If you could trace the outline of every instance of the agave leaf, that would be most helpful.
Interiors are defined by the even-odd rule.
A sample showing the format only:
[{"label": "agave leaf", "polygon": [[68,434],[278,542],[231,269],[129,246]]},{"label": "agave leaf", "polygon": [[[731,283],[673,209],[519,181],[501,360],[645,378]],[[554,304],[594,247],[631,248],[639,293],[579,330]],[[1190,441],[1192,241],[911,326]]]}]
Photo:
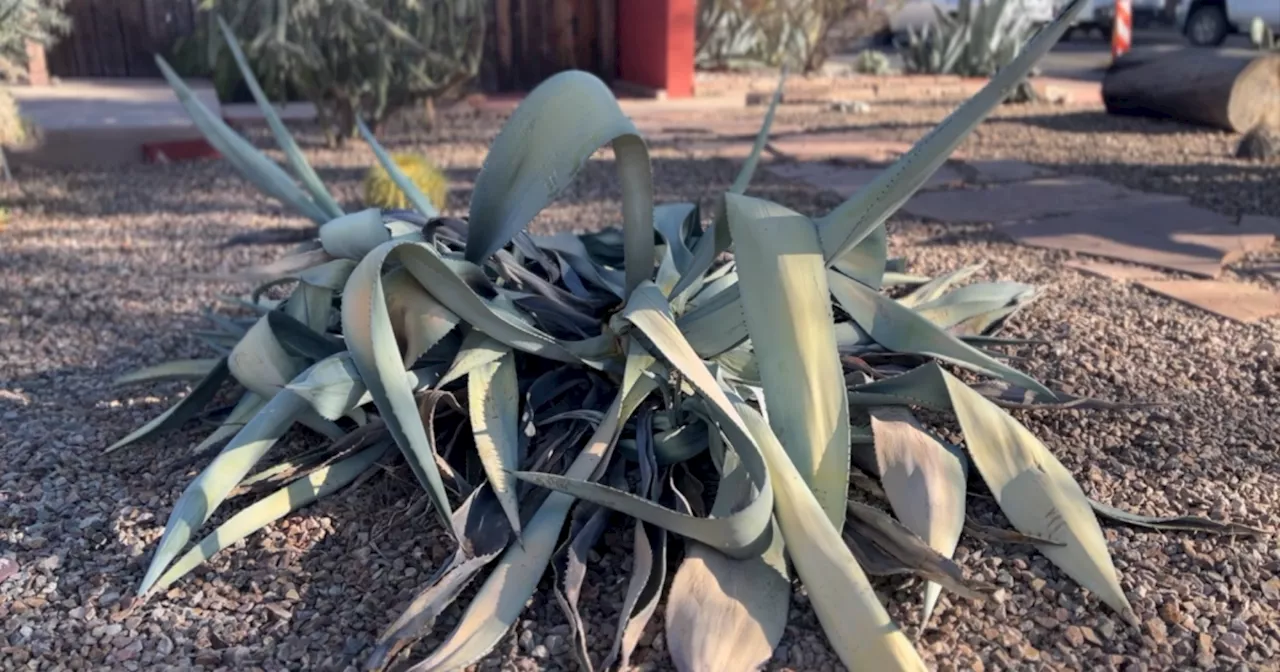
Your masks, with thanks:
[{"label": "agave leaf", "polygon": [[175,91],[178,99],[207,140],[233,165],[239,173],[260,189],[319,225],[330,219],[297,185],[280,166],[271,161],[209,110],[192,92],[161,56],[157,55],[156,62],[163,75]]},{"label": "agave leaf", "polygon": [[317,245],[316,249],[309,249],[289,254],[270,263],[246,268],[229,275],[215,274],[198,275],[194,277],[212,280],[236,282],[267,282],[283,278],[296,277],[298,273],[324,264],[335,259],[322,247]]},{"label": "agave leaf", "polygon": [[271,311],[263,316],[276,340],[288,355],[312,361],[323,359],[344,350],[343,342],[339,339],[317,330],[286,312],[278,311]]},{"label": "agave leaf", "polygon": [[876,575],[913,574],[940,585],[965,598],[976,600],[985,599],[985,594],[994,591],[995,587],[987,584],[968,581],[958,565],[932,548],[922,539],[891,516],[877,508],[849,501],[850,514],[846,528],[846,538],[865,572]]},{"label": "agave leaf", "polygon": [[1087,498],[1068,470],[1054,457],[1032,433],[996,405],[949,374],[942,372],[972,460],[1006,515],[1019,531],[1065,544],[1060,547],[1042,547],[1041,552],[1066,573],[1136,626],[1137,619],[1119,583],[1119,578],[1106,547],[1106,542]]},{"label": "agave leaf", "polygon": [[335,258],[358,262],[380,245],[384,244],[393,237],[381,211],[374,207],[347,214],[327,222],[319,227],[319,239],[325,252]]},{"label": "agave leaf", "polygon": [[574,271],[586,281],[621,298],[624,292],[625,276],[613,269],[604,267],[594,260],[580,237],[570,233],[560,233],[547,236],[533,236],[535,243],[540,249],[557,252]]},{"label": "agave leaf", "polygon": [[503,344],[489,337],[480,331],[473,329],[468,331],[457,354],[445,375],[439,381],[438,386],[442,387],[502,358],[509,348]]},{"label": "agave leaf", "polygon": [[731,194],[726,197],[727,219],[735,241],[735,253],[746,320],[768,406],[771,427],[837,529],[843,525],[847,496],[849,459],[849,425],[848,404],[834,335],[832,303],[825,282],[827,274],[816,229],[805,216],[765,201]]},{"label": "agave leaf", "polygon": [[192,390],[188,395],[161,414],[107,448],[104,452],[109,453],[136,442],[179,427],[200,412],[217,393],[222,384],[230,375],[227,358],[219,359],[209,372]]},{"label": "agave leaf", "polygon": [[[941,441],[926,430],[907,409],[899,407],[870,408],[871,426],[882,485],[895,514],[905,527],[920,537],[932,548],[946,558],[952,557],[964,526],[968,463],[959,449]],[[942,588],[934,581],[926,586],[920,626],[926,626]]]},{"label": "agave leaf", "polygon": [[509,543],[512,534],[500,504],[490,488],[482,485],[467,498],[453,514],[453,526],[456,537],[462,541],[462,545],[397,619],[380,634],[376,645],[366,661],[365,669],[383,669],[406,644],[431,625],[441,612],[450,605],[477,575],[480,571],[493,562]]},{"label": "agave leaf", "polygon": [[566,71],[551,77],[537,86],[516,109],[495,140],[476,180],[471,206],[465,259],[478,264],[508,243],[520,231],[568,184],[592,154],[607,143],[612,143],[622,191],[626,293],[651,276],[655,263],[652,178],[647,147],[632,122],[623,114],[614,95],[598,78],[580,71]]},{"label": "agave leaf", "polygon": [[615,510],[716,548],[733,557],[750,557],[758,554],[768,545],[769,515],[772,505],[767,472],[752,439],[741,426],[719,385],[676,328],[660,289],[651,282],[645,282],[633,292],[622,315],[644,334],[659,352],[686,377],[695,389],[711,403],[708,410],[719,422],[744,463],[758,494],[754,498],[741,503],[731,514],[722,518],[697,518],[663,507],[643,498],[599,484],[570,477],[520,471],[516,477],[542,487],[548,487]]},{"label": "agave leaf", "polygon": [[280,343],[270,323],[270,316],[262,316],[245,334],[235,346],[228,358],[228,366],[233,377],[247,389],[264,397],[272,397],[306,367],[302,360],[289,354]]},{"label": "agave leaf", "polygon": [[518,540],[520,536],[520,516],[517,492],[508,475],[523,461],[519,431],[519,389],[514,354],[508,347],[498,360],[480,366],[468,375],[468,389],[469,415],[476,448],[490,485],[504,510]]},{"label": "agave leaf", "polygon": [[440,518],[448,526],[452,510],[413,396],[413,390],[405,374],[405,367],[396,341],[381,277],[382,269],[389,255],[396,250],[397,242],[389,241],[368,254],[352,273],[343,292],[342,313],[342,329],[355,368],[415,475],[426,491]]},{"label": "agave leaf", "polygon": [[199,359],[177,360],[139,369],[116,378],[111,384],[118,386],[174,380],[199,380],[205,378],[218,366],[224,362],[220,357],[211,359]]},{"label": "agave leaf", "polygon": [[887,233],[883,227],[876,227],[865,239],[851,249],[832,264],[833,269],[876,290],[883,286],[888,252]]},{"label": "agave leaf", "polygon": [[192,449],[192,454],[199,454],[223,441],[231,438],[250,420],[257,414],[268,400],[252,392],[246,392],[240,399],[220,425],[209,435]]},{"label": "agave leaf", "polygon": [[403,269],[395,269],[383,277],[383,286],[387,302],[387,308],[397,342],[402,345],[404,368],[409,368],[423,355],[457,327],[460,318],[446,308]]},{"label": "agave leaf", "polygon": [[340,216],[344,213],[310,165],[280,118],[271,102],[261,88],[239,45],[237,38],[221,16],[217,16],[217,22],[225,41],[236,63],[240,73],[263,114],[279,146],[286,156],[295,174],[309,192],[317,205],[330,218]]},{"label": "agave leaf", "polygon": [[[509,546],[440,648],[411,669],[417,672],[440,669],[460,669],[483,657],[497,644],[515,621],[532,595],[552,556],[565,519],[574,500],[571,496],[561,493],[551,493],[523,528],[522,544]],[[602,464],[616,442],[629,410],[657,386],[641,374],[637,357],[628,356],[627,368],[622,387],[592,437],[567,470],[566,477],[580,480],[590,478]]]},{"label": "agave leaf", "polygon": [[952,286],[967,279],[986,267],[985,261],[979,263],[963,267],[929,280],[898,300],[902,305],[913,308],[931,302],[940,297]]},{"label": "agave leaf", "polygon": [[1055,398],[1054,393],[1033,378],[986,355],[943,331],[915,312],[849,278],[837,273],[828,273],[828,280],[831,291],[843,310],[879,344],[895,352],[929,355],[999,378],[1022,385],[1051,399]]},{"label": "agave leaf", "polygon": [[552,565],[558,577],[555,588],[556,597],[574,633],[574,655],[580,666],[589,672],[594,670],[589,654],[585,623],[580,613],[578,605],[581,593],[581,587],[586,575],[587,561],[590,552],[604,532],[610,513],[607,508],[586,504],[590,513],[580,517],[585,521],[579,525],[577,517],[562,552],[563,559]]},{"label": "agave leaf", "polygon": [[[696,542],[686,542],[685,557],[673,579],[667,600],[665,629],[669,651],[676,668],[682,672],[730,672],[759,669],[767,662],[782,636],[787,621],[791,589],[786,563],[782,536],[773,522],[772,544],[757,558],[734,559]],[[733,450],[721,450],[719,465],[722,475],[711,514],[718,517],[727,513],[736,501],[746,496],[751,482]]]},{"label": "agave leaf", "polygon": [[332,305],[335,292],[330,289],[319,287],[303,282],[296,286],[285,303],[283,312],[273,311],[278,314],[287,315],[317,334],[324,334],[329,324],[332,311]]},{"label": "agave leaf", "polygon": [[250,470],[309,406],[305,400],[289,391],[282,390],[271,398],[257,415],[239,431],[213,461],[188,486],[175,505],[138,592],[139,597],[148,594],[165,569],[190,538],[196,528],[203,524],[232,489],[243,480]]},{"label": "agave leaf", "polygon": [[[735,282],[723,291],[681,315],[677,323],[681,332],[699,357],[709,360],[737,346],[747,339],[748,333],[745,312],[742,304],[739,284]],[[726,223],[725,230],[730,229]]]},{"label": "agave leaf", "polygon": [[1041,29],[1016,58],[994,75],[982,89],[958,108],[871,183],[859,191],[818,222],[826,259],[830,262],[840,258],[860,242],[899,208],[919,189],[968,135],[1027,75],[1038,60],[1055,44],[1074,22],[1074,18],[1090,0],[1072,0],[1054,20]]},{"label": "agave leaf", "polygon": [[330,356],[318,362],[284,387],[307,401],[320,416],[328,420],[336,420],[349,412],[360,404],[366,392],[366,388],[354,363],[352,354],[344,351]]},{"label": "agave leaf", "polygon": [[734,408],[758,443],[767,462],[775,494],[777,523],[797,573],[809,590],[810,600],[829,641],[847,668],[854,669],[883,670],[926,670],[924,664],[910,642],[887,614],[854,557],[772,432],[760,413],[737,398]]},{"label": "agave leaf", "polygon": [[1222,522],[1195,516],[1148,516],[1119,509],[1090,499],[1090,505],[1096,514],[1126,524],[1158,530],[1181,530],[1201,532],[1212,534],[1251,537],[1274,535],[1273,531],[1235,523]]},{"label": "agave leaf", "polygon": [[297,480],[252,504],[233,516],[198,543],[181,558],[175,562],[155,584],[155,590],[161,591],[227,547],[294,511],[334,492],[350,483],[364,473],[386,454],[390,444],[382,443]]},{"label": "agave leaf", "polygon": [[434,218],[440,216],[440,207],[444,205],[432,203],[429,197],[410,180],[381,145],[375,136],[362,119],[357,119],[357,127],[362,137],[369,145],[380,165],[391,179],[417,211],[428,218]]},{"label": "agave leaf", "polygon": [[[630,658],[661,597],[666,574],[667,535],[664,529],[636,520],[634,526],[633,565],[628,587],[619,612],[619,621],[612,646],[601,665],[605,669],[612,668],[616,661],[621,669],[630,668]],[[662,496],[663,482],[653,451],[652,414],[645,408],[637,420],[637,451],[639,459],[640,477],[637,494],[656,502]]]}]

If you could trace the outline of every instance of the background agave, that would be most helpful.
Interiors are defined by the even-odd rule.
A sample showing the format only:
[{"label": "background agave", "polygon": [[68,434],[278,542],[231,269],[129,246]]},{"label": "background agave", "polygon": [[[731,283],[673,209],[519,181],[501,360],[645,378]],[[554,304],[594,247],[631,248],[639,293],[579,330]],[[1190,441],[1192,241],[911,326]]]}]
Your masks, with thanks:
[{"label": "background agave", "polygon": [[[932,279],[907,276],[886,254],[884,223],[1058,38],[1068,24],[1061,18],[1041,32],[1013,63],[866,189],[818,221],[744,194],[766,138],[771,108],[752,156],[702,232],[699,207],[686,203],[654,205],[647,147],[601,81],[578,71],[554,76],[529,95],[497,138],[475,185],[468,221],[443,218],[366,131],[377,158],[413,203],[414,211],[342,213],[310,168],[246,72],[301,186],[205,110],[164,63],[160,65],[204,132],[240,172],[268,193],[322,224],[318,239],[245,276],[266,283],[241,303],[256,314],[250,320],[218,318],[219,330],[204,335],[222,354],[216,359],[167,363],[129,376],[122,383],[186,377],[200,380],[178,405],[111,447],[111,451],[194,418],[229,378],[243,390],[239,401],[197,451],[228,442],[176,503],[138,594],[158,592],[228,545],[401,454],[459,547],[376,644],[367,666],[384,667],[474,580],[485,577],[452,633],[412,669],[459,669],[487,654],[509,630],[549,565],[583,667],[624,665],[665,592],[668,647],[679,670],[747,670],[766,662],[786,625],[793,572],[812,589],[808,596],[836,652],[850,668],[924,669],[917,652],[879,602],[865,574],[908,572],[927,578],[926,619],[942,588],[973,598],[984,593],[948,558],[963,528],[970,473],[975,470],[1018,531],[1001,534],[1037,546],[1051,561],[1127,619],[1134,620],[1094,513],[1136,524],[1238,533],[1254,531],[1198,519],[1150,519],[1092,502],[1053,455],[1001,406],[1089,408],[1107,404],[1054,392],[1006,363],[991,348],[1012,343],[993,334],[1035,291],[1019,283],[960,284],[975,268]],[[590,661],[577,605],[589,551],[605,530],[609,509],[633,518],[634,567],[611,652],[604,661]],[[594,152],[610,143],[623,192],[620,228],[582,235],[529,236],[523,229]],[[262,458],[297,423],[333,439],[323,448],[263,468]],[[952,412],[964,433],[964,449],[936,438],[912,415],[911,406]],[[234,515],[180,556],[199,528],[229,496],[278,487]],[[864,470],[880,480],[853,479],[886,497],[896,517],[849,499],[849,479]],[[683,541],[683,558],[666,591],[668,546]],[[973,371],[987,381],[972,388],[938,362]],[[266,287],[293,284],[282,303],[264,298]],[[911,287],[896,300],[881,289]]]}]

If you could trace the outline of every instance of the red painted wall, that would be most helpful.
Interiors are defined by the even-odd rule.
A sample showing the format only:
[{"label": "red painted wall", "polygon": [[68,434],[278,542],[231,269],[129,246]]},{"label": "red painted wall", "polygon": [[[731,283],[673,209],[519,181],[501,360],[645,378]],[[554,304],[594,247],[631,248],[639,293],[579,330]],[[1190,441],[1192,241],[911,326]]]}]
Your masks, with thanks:
[{"label": "red painted wall", "polygon": [[618,42],[619,74],[622,80],[652,88],[665,90],[668,97],[675,98],[692,96],[694,92],[694,56],[696,32],[696,0],[618,0]]}]

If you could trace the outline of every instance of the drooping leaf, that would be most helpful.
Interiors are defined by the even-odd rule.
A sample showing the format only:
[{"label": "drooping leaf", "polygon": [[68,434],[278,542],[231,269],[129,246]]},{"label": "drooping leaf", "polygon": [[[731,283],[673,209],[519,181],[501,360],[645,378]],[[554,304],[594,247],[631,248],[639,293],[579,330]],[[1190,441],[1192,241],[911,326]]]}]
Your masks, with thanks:
[{"label": "drooping leaf", "polygon": [[513,114],[495,140],[476,180],[471,204],[466,259],[478,264],[509,242],[520,231],[568,184],[591,155],[603,145],[612,143],[622,194],[626,293],[651,276],[655,263],[652,178],[647,147],[632,122],[623,114],[613,94],[598,78],[579,71],[566,71],[546,79],[531,92]]},{"label": "drooping leaf", "polygon": [[1136,625],[1137,619],[1125,596],[1102,533],[1088,499],[1070,473],[1031,432],[994,404],[946,372],[942,372],[956,414],[964,434],[970,457],[1008,518],[1019,531],[1065,544],[1042,547],[1040,551],[1072,578],[1091,591],[1128,621]]},{"label": "drooping leaf", "polygon": [[[927,432],[907,409],[900,407],[878,407],[870,409],[871,426],[882,485],[895,514],[905,527],[919,536],[932,548],[944,557],[951,558],[964,526],[968,463],[962,452]],[[942,587],[937,583],[931,582],[926,585],[921,625],[927,625]]]},{"label": "drooping leaf", "polygon": [[1274,535],[1273,531],[1235,523],[1223,522],[1196,516],[1148,516],[1127,511],[1090,499],[1090,505],[1096,514],[1121,523],[1158,530],[1180,530],[1200,532],[1209,534],[1254,537]]},{"label": "drooping leaf", "polygon": [[1019,384],[1051,399],[1055,396],[1050,390],[1028,375],[995,360],[943,331],[910,309],[838,273],[828,273],[830,288],[842,309],[879,344],[896,352],[921,354],[935,357]]}]

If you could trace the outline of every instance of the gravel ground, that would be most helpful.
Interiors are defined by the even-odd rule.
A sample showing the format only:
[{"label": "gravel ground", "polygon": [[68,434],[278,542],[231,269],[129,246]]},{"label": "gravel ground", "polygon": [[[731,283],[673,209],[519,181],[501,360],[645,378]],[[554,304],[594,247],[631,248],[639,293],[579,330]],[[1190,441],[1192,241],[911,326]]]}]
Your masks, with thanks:
[{"label": "gravel ground", "polygon": [[[186,462],[186,448],[203,435],[198,426],[106,458],[100,450],[172,402],[182,386],[116,391],[107,384],[112,377],[141,365],[205,354],[187,334],[218,294],[243,290],[189,279],[188,275],[273,259],[283,246],[220,248],[229,235],[280,226],[306,226],[244,186],[222,162],[78,173],[19,173],[20,188],[0,186],[16,213],[0,238],[0,464],[0,557],[17,562],[17,573],[0,581],[0,669],[345,669],[404,606],[449,550],[404,470],[389,473],[319,503],[244,541],[145,605],[129,599],[170,508],[199,466]],[[934,273],[985,259],[990,275],[1041,284],[1046,295],[1015,320],[1010,334],[1043,338],[1053,345],[1026,349],[1024,368],[1075,393],[1168,403],[1151,411],[1018,413],[1095,498],[1148,514],[1198,512],[1265,527],[1280,525],[1280,470],[1277,466],[1280,323],[1242,327],[1134,289],[1062,269],[1063,254],[1014,247],[983,227],[938,227],[897,217],[890,222],[891,247],[919,272]],[[1032,551],[964,538],[955,557],[968,571],[1003,588],[994,599],[980,604],[944,598],[929,630],[916,632],[921,584],[911,580],[878,583],[931,667],[952,669],[1273,669],[1280,656],[1280,553],[1272,540],[1235,540],[1111,527],[1106,531],[1126,589],[1143,625],[1134,631]],[[962,149],[972,156],[1012,157],[1148,188],[1189,193],[1199,202],[1280,215],[1277,169],[1225,161],[1232,138],[1143,121],[1100,122],[1097,114],[1047,107],[1004,110]],[[538,592],[517,627],[481,666],[485,669],[571,669],[566,624],[548,591]],[[627,580],[629,533],[607,537],[588,576],[582,604],[597,656],[607,650]],[[608,161],[595,161],[536,225],[541,229],[590,229],[616,220],[617,193]],[[449,205],[460,209],[496,122],[487,118],[455,118],[434,135],[405,138],[448,166],[459,187]],[[728,187],[736,169],[730,161],[693,161],[677,149],[654,151],[659,201],[703,199]],[[862,126],[887,138],[915,138],[946,111],[944,106],[877,107],[862,117],[784,110],[781,117],[816,127]],[[770,669],[839,670],[802,589],[797,591],[786,635]],[[347,152],[311,150],[314,163],[342,200],[353,201],[370,153],[358,146]],[[835,206],[833,197],[762,175],[752,192],[810,214]],[[658,617],[633,660],[644,669],[669,669]],[[992,503],[976,499],[970,507],[986,522],[1002,522]],[[460,613],[456,606],[442,615],[435,632],[446,634]],[[1117,130],[1106,136],[1083,132],[1093,121]]]}]

